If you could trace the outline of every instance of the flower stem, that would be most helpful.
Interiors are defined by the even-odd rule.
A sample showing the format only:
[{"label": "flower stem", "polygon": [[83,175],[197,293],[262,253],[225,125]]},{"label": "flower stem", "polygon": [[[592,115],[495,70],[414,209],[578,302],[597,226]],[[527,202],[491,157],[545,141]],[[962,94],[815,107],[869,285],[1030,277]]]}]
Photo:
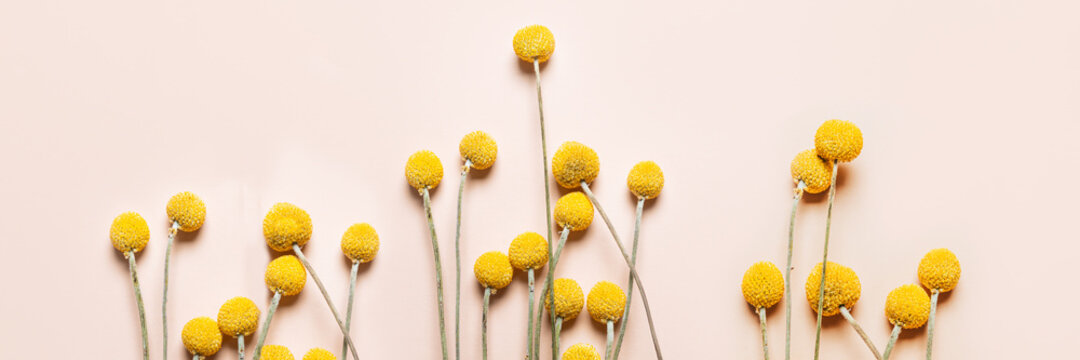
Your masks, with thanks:
[{"label": "flower stem", "polygon": [[460,359],[460,316],[461,266],[460,247],[462,206],[463,200],[463,194],[467,176],[471,167],[471,160],[466,159],[461,172],[457,202],[457,210],[456,229],[454,246],[455,248],[455,359]]},{"label": "flower stem", "polygon": [[902,328],[900,324],[896,324],[893,328],[890,337],[889,341],[885,349],[882,359],[886,360],[889,359],[891,353],[896,341],[897,341],[899,335]]},{"label": "flower stem", "polygon": [[243,360],[244,358],[245,352],[244,347],[245,343],[244,336],[243,334],[239,334],[237,338],[238,340],[238,346],[239,360]]},{"label": "flower stem", "polygon": [[144,360],[149,360],[148,335],[145,315],[145,311],[136,269],[135,254],[132,250],[124,253],[125,258],[128,260],[131,280],[133,284],[137,305],[141,327],[143,355]]},{"label": "flower stem", "polygon": [[858,323],[851,315],[849,310],[844,306],[840,306],[839,310],[843,316],[853,327],[866,344],[876,359],[881,360],[882,356],[878,350],[869,337]]},{"label": "flower stem", "polygon": [[554,328],[553,326],[552,346],[553,360],[557,359],[559,351],[561,350],[560,342],[561,330],[563,325],[564,319],[561,317],[555,317]]},{"label": "flower stem", "polygon": [[274,314],[280,302],[282,296],[281,292],[275,292],[268,309],[266,318],[260,331],[259,330],[259,335],[254,352],[253,357],[254,360],[258,360],[261,356],[261,351],[266,337],[268,333],[268,329]]},{"label": "flower stem", "polygon": [[[358,269],[360,262],[353,259],[350,272],[350,278],[348,298],[348,302],[346,308],[345,329],[351,332],[351,323],[353,310],[356,278],[357,278]],[[342,360],[348,360],[348,352],[347,354],[348,344],[347,340],[343,340],[342,351]]]},{"label": "flower stem", "polygon": [[[552,239],[552,225],[551,218],[552,214],[550,200],[550,182],[547,177],[548,171],[548,165],[546,145],[546,133],[544,119],[539,61],[534,58],[533,63],[534,72],[536,77],[536,85],[540,128],[542,152],[542,175],[545,193],[545,204],[546,208],[545,217],[547,231],[547,235],[546,239]],[[549,264],[549,275],[554,269],[554,261],[551,256],[553,254],[551,242],[548,242]],[[540,331],[540,324],[538,321],[536,333],[538,339]],[[536,348],[535,357],[539,355],[538,344],[535,344]],[[547,278],[551,281],[551,275]]]},{"label": "flower stem", "polygon": [[605,359],[611,359],[612,355],[612,348],[614,341],[614,322],[609,320],[606,324],[607,331],[606,332]]},{"label": "flower stem", "polygon": [[528,354],[527,359],[535,359],[532,354],[533,345],[534,311],[533,305],[535,301],[535,272],[533,268],[529,268],[527,271],[528,279],[528,285],[529,295],[527,307],[528,307],[527,324],[527,346],[526,353]]},{"label": "flower stem", "polygon": [[164,270],[163,289],[162,306],[161,306],[163,334],[163,341],[162,345],[163,349],[163,359],[167,359],[168,355],[168,337],[167,314],[166,310],[168,289],[168,281],[170,257],[175,237],[179,226],[178,222],[173,221],[169,231],[168,241],[166,250],[165,259]]},{"label": "flower stem", "polygon": [[[614,347],[612,359],[618,360],[626,329],[632,301],[633,287],[633,278],[630,274],[628,281],[626,302],[624,312],[621,318],[620,328],[618,334],[618,339]],[[636,265],[636,259],[637,255],[639,234],[641,225],[645,198],[639,197],[637,204],[636,211],[634,235],[632,247],[631,262]]]},{"label": "flower stem", "polygon": [[793,244],[795,223],[797,207],[806,186],[803,181],[799,181],[798,185],[795,191],[789,223],[788,245],[787,252],[787,265],[785,269],[785,289],[789,289],[785,293],[785,315],[786,319],[785,334],[785,360],[791,360],[791,354],[790,350],[791,346],[791,279]]},{"label": "flower stem", "polygon": [[432,217],[430,194],[428,188],[424,188],[420,191],[423,198],[424,208],[429,227],[435,265],[435,274],[440,332],[441,339],[442,357],[443,360],[449,360],[447,345],[443,299],[442,274],[441,258],[438,245],[438,241]]},{"label": "flower stem", "polygon": [[487,341],[487,328],[489,307],[491,292],[491,287],[485,287],[483,300],[482,323],[482,359],[485,360],[487,359],[488,350]]},{"label": "flower stem", "polygon": [[931,308],[927,325],[928,329],[927,341],[926,358],[927,360],[931,360],[932,346],[933,340],[935,319],[936,309],[940,291],[934,288],[931,292]]},{"label": "flower stem", "polygon": [[315,282],[339,327],[352,354],[354,359],[359,359],[356,350],[356,348],[349,334],[349,330],[346,328],[331,299],[324,285],[314,269],[302,251],[298,244],[294,243],[292,246],[295,253],[302,263],[305,266]]},{"label": "flower stem", "polygon": [[192,360],[199,360],[204,359],[204,357],[200,355],[196,354],[195,353],[192,357]]},{"label": "flower stem", "polygon": [[826,229],[824,244],[823,259],[821,264],[822,268],[819,289],[817,311],[817,318],[815,342],[814,356],[814,360],[817,360],[819,355],[821,331],[822,317],[822,311],[824,299],[827,261],[829,238],[831,227],[831,217],[835,196],[838,167],[839,162],[834,160],[833,165],[832,178],[830,183],[830,187],[827,210]]},{"label": "flower stem", "polygon": [[765,360],[769,360],[768,341],[766,325],[766,309],[762,307],[758,307],[757,311],[759,315],[760,323],[760,329],[762,337],[762,342],[764,357]]},{"label": "flower stem", "polygon": [[[566,241],[570,232],[569,227],[564,227],[560,234],[559,242],[553,256],[549,256],[549,266],[547,272],[547,278],[541,289],[541,296],[547,297],[547,302],[554,304],[553,288],[554,276],[554,271],[560,257]],[[539,355],[539,347],[542,323],[542,315],[544,308],[545,301],[540,301],[537,306],[535,330],[533,343],[534,347],[533,353],[538,359]],[[549,241],[549,247],[552,245]]]}]

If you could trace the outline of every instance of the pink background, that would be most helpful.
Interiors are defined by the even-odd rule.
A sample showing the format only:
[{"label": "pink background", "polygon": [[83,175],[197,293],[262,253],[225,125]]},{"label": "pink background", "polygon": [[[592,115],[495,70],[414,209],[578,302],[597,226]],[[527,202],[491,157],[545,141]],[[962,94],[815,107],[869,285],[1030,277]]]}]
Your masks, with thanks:
[{"label": "pink background", "polygon": [[[470,271],[474,259],[487,250],[502,250],[518,232],[544,230],[533,73],[511,52],[511,37],[521,25],[543,23],[555,33],[558,49],[543,69],[549,147],[574,139],[595,148],[603,164],[594,188],[625,239],[631,236],[634,203],[624,179],[634,162],[650,159],[662,165],[668,182],[661,196],[646,207],[639,263],[665,353],[671,360],[699,357],[749,359],[761,356],[757,319],[738,291],[743,271],[756,260],[783,263],[792,184],[787,165],[796,152],[811,147],[814,130],[826,118],[852,119],[863,129],[866,146],[857,161],[841,167],[830,259],[852,267],[863,281],[862,299],[852,312],[881,348],[891,329],[883,314],[886,293],[898,285],[916,282],[916,263],[931,248],[948,247],[960,257],[964,272],[958,290],[941,298],[934,352],[940,359],[1060,357],[1079,336],[1074,270],[1079,170],[1080,28],[1074,22],[1080,3],[1064,1],[846,1],[558,2],[554,4],[496,1],[470,5],[340,1],[105,1],[11,1],[0,4],[0,186],[4,287],[0,358],[137,358],[139,329],[125,260],[110,245],[107,234],[112,217],[129,209],[145,215],[151,226],[151,244],[137,257],[148,314],[153,358],[161,358],[160,301],[168,197],[182,190],[196,191],[208,204],[208,218],[201,232],[181,235],[173,252],[170,295],[170,358],[188,358],[178,336],[185,321],[197,316],[215,316],[222,302],[232,296],[250,296],[266,312],[265,266],[274,255],[261,238],[261,219],[274,202],[290,201],[311,212],[315,236],[305,249],[339,305],[344,305],[349,265],[339,249],[340,236],[352,222],[370,222],[382,237],[381,253],[359,274],[354,334],[366,358],[437,358],[439,353],[430,247],[420,199],[402,177],[406,158],[420,148],[439,154],[448,172],[433,197],[446,274],[448,324],[453,322],[453,234],[458,140],[473,129],[488,131],[500,144],[496,166],[468,178],[463,229],[463,359],[479,358],[481,290]],[[340,352],[341,337],[312,280],[300,295],[282,302],[267,343],[288,345],[299,358],[312,346]],[[809,269],[820,257],[826,203],[823,196],[811,196],[800,206],[796,239],[793,353],[804,360],[812,350],[814,319],[802,289]],[[590,229],[572,237],[558,272],[589,288],[600,279],[625,284],[627,271],[599,217]],[[519,271],[511,287],[493,297],[490,329],[491,359],[520,359],[524,346],[525,281]],[[853,330],[837,317],[826,322],[822,346],[826,359],[865,359],[870,356]],[[635,301],[623,359],[653,359],[643,308]],[[581,341],[603,347],[603,328],[583,315],[563,331],[564,348]],[[896,359],[920,358],[926,329],[904,332],[895,352]],[[783,304],[768,312],[773,359],[783,357]],[[218,359],[235,359],[235,343],[228,338]]]}]

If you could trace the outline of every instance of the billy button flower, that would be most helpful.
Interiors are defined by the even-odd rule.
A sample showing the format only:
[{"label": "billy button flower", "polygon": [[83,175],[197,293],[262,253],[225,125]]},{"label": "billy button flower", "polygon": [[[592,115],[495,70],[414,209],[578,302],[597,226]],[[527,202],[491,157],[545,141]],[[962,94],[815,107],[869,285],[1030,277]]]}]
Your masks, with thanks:
[{"label": "billy button flower", "polygon": [[163,340],[163,360],[168,358],[168,327],[166,307],[167,307],[168,279],[171,251],[177,231],[192,232],[198,230],[203,225],[206,215],[206,209],[205,204],[198,196],[186,190],[171,197],[166,206],[166,211],[171,223],[166,250],[163,281],[162,314]]},{"label": "billy button flower", "polygon": [[491,294],[498,290],[504,288],[510,284],[513,274],[513,269],[507,255],[497,251],[491,251],[481,255],[476,261],[474,265],[474,274],[479,282],[484,288],[484,296],[482,318],[482,358],[487,360],[487,322],[490,299]]},{"label": "billy button flower", "polygon": [[[343,252],[352,262],[350,273],[349,291],[347,308],[345,319],[345,329],[351,331],[351,324],[355,287],[359,264],[371,261],[378,252],[380,243],[378,235],[373,227],[366,223],[358,223],[349,227],[344,234],[341,241],[341,248]],[[343,341],[342,358],[347,359],[348,340]]]},{"label": "billy button flower", "polygon": [[266,345],[262,350],[256,353],[256,358],[262,357],[266,360],[295,360],[294,356],[288,348],[284,346],[276,345]]},{"label": "billy button flower", "polygon": [[921,260],[918,267],[918,276],[921,283],[931,291],[930,302],[930,311],[928,323],[928,330],[926,358],[931,359],[936,309],[939,293],[951,291],[956,287],[961,274],[960,264],[954,253],[945,248],[930,250]]},{"label": "billy button flower", "polygon": [[[293,255],[284,255],[275,259],[268,264],[264,278],[266,286],[274,295],[269,306],[266,318],[263,323],[254,353],[254,359],[258,360],[266,351],[263,346],[273,316],[280,302],[282,296],[292,296],[300,293],[306,283],[306,270],[297,257]],[[277,353],[278,349],[271,352]],[[290,352],[289,358],[293,357]]]},{"label": "billy button flower", "polygon": [[580,343],[572,346],[564,353],[561,359],[564,360],[600,360],[601,358],[594,346],[584,343]]},{"label": "billy button flower", "polygon": [[[545,283],[541,288],[541,296],[550,297],[549,288],[553,282],[556,268],[570,231],[581,231],[586,229],[590,226],[594,216],[594,209],[592,204],[582,192],[572,192],[563,196],[557,201],[554,213],[555,222],[561,229],[559,242],[555,249],[553,256],[549,256],[547,260],[549,264]],[[538,355],[542,315],[542,311],[537,310],[533,339],[533,353]],[[557,318],[552,317],[552,325],[554,330]],[[553,351],[553,358],[559,352]],[[548,298],[545,302],[551,302]],[[549,243],[548,248],[552,248]]]},{"label": "billy button flower", "polygon": [[785,292],[784,279],[779,270],[775,265],[767,261],[761,261],[750,266],[743,276],[741,287],[744,298],[755,310],[759,316],[762,338],[764,357],[767,360],[769,356],[766,325],[766,309],[774,305],[781,300]]},{"label": "billy button flower", "polygon": [[[805,286],[807,300],[814,311],[821,309],[818,313],[819,317],[823,316],[832,316],[840,313],[850,323],[866,344],[876,359],[881,359],[881,354],[855,319],[850,315],[850,310],[861,297],[861,284],[857,275],[851,268],[835,263],[829,263],[828,267],[833,270],[823,276],[823,266],[819,263],[813,269],[807,279]],[[818,287],[824,285],[823,291]]]},{"label": "billy button flower", "polygon": [[438,186],[443,176],[443,168],[440,160],[432,151],[422,150],[416,152],[409,157],[406,164],[405,173],[407,182],[421,194],[425,213],[429,228],[435,266],[435,277],[442,356],[442,360],[448,360],[449,355],[446,336],[445,319],[443,304],[443,295],[441,257],[439,250],[437,236],[432,217],[430,194],[430,190]]},{"label": "billy button flower", "polygon": [[[664,176],[660,167],[654,161],[643,161],[636,164],[629,173],[627,179],[628,189],[638,198],[636,210],[635,225],[631,254],[631,263],[636,265],[638,243],[645,200],[657,198],[664,186]],[[625,334],[633,292],[633,275],[627,280],[627,302],[618,333],[618,337],[613,350],[612,359],[618,359]]]},{"label": "billy button flower", "polygon": [[336,357],[332,353],[327,350],[320,348],[312,348],[303,356],[302,360],[336,360]]},{"label": "billy button flower", "polygon": [[460,358],[460,303],[461,281],[461,267],[460,246],[462,215],[463,194],[467,176],[471,168],[482,170],[490,168],[493,164],[497,156],[497,146],[493,138],[488,134],[482,131],[474,131],[464,136],[459,144],[459,152],[464,161],[461,172],[457,202],[456,230],[454,243],[455,253],[455,359]]},{"label": "billy button flower", "polygon": [[888,359],[902,329],[915,329],[921,327],[927,322],[930,312],[930,298],[921,287],[913,284],[900,286],[889,293],[886,300],[885,314],[890,323],[894,325],[889,341],[883,354],[883,359]]},{"label": "billy button flower", "polygon": [[533,305],[535,301],[535,270],[542,268],[548,262],[549,254],[547,249],[550,247],[548,243],[541,235],[534,232],[524,232],[515,237],[511,243],[508,252],[509,259],[513,268],[527,272],[529,296],[527,300],[527,332],[526,353],[531,354],[533,349],[534,313]]},{"label": "billy button flower", "polygon": [[243,360],[245,355],[244,347],[245,345],[245,337],[254,333],[258,324],[258,319],[260,315],[260,311],[253,301],[245,297],[235,297],[226,301],[220,308],[217,317],[218,328],[222,334],[232,336],[237,338],[239,359]]},{"label": "billy button flower", "polygon": [[135,253],[144,249],[149,240],[149,230],[145,219],[135,212],[126,212],[119,215],[114,219],[110,228],[110,240],[115,249],[121,252],[128,261],[130,275],[134,290],[141,328],[143,356],[144,360],[149,360],[148,337],[144,306],[137,274],[135,258]]},{"label": "billy button flower", "polygon": [[216,322],[212,319],[208,317],[198,317],[189,321],[182,329],[182,341],[185,347],[193,356],[193,360],[198,360],[213,355],[219,351],[222,344],[222,335]]},{"label": "billy button flower", "polygon": [[[551,296],[545,299],[544,305],[554,320],[553,334],[552,338],[553,346],[553,354],[558,354],[561,331],[564,322],[572,320],[578,317],[584,306],[585,301],[582,289],[576,281],[568,278],[555,279],[552,291]],[[538,348],[533,351],[540,353]],[[552,307],[552,302],[554,302],[554,310]],[[536,330],[539,332],[539,325]]]},{"label": "billy button flower", "polygon": [[[831,179],[832,169],[830,162],[819,157],[815,149],[809,149],[798,153],[791,162],[790,167],[791,176],[796,186],[790,215],[789,224],[787,255],[787,265],[784,270],[785,288],[791,289],[791,277],[793,245],[796,213],[799,202],[804,192],[814,194],[822,192],[831,186]],[[785,293],[785,359],[790,359],[791,331],[791,291]]]},{"label": "billy button flower", "polygon": [[612,347],[614,339],[614,322],[619,321],[624,311],[626,304],[626,298],[625,294],[616,284],[606,281],[601,281],[594,285],[588,294],[587,305],[588,312],[593,320],[606,325],[607,331],[605,358],[610,359],[612,355]]}]

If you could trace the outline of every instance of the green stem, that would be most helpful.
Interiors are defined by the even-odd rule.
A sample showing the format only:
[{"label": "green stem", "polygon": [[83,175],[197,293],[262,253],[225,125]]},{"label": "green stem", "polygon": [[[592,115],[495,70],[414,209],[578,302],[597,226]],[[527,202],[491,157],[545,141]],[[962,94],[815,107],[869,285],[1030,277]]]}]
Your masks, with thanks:
[{"label": "green stem", "polygon": [[791,360],[791,354],[790,350],[791,346],[791,277],[794,231],[797,207],[805,188],[805,182],[799,181],[793,200],[789,222],[788,246],[787,251],[787,264],[784,275],[785,281],[785,315],[786,319],[785,334],[785,360]]},{"label": "green stem", "polygon": [[[356,279],[360,262],[353,259],[350,272],[350,278],[348,298],[348,302],[346,308],[345,328],[351,333],[351,323],[353,311],[355,288]],[[347,340],[343,340],[342,351],[342,360],[348,360],[347,351],[348,345]]]},{"label": "green stem", "polygon": [[471,160],[466,159],[461,172],[457,202],[457,210],[456,229],[454,246],[455,248],[455,347],[455,359],[460,359],[460,309],[461,275],[461,264],[460,247],[462,206],[463,202],[463,194],[467,177],[471,166]]},{"label": "green stem", "polygon": [[828,253],[829,237],[831,229],[831,217],[835,196],[838,167],[839,162],[834,160],[827,209],[826,231],[825,236],[821,275],[818,298],[815,343],[814,356],[814,360],[817,360],[819,355],[821,331],[823,301],[824,303],[825,285],[827,259]]},{"label": "green stem", "polygon": [[532,267],[527,270],[528,280],[528,285],[529,295],[527,307],[528,307],[527,322],[527,346],[526,353],[528,354],[527,359],[535,359],[532,354],[533,344],[533,336],[534,320],[533,322],[534,310],[533,305],[535,301],[535,271]]},{"label": "green stem", "polygon": [[173,221],[169,231],[168,241],[166,251],[165,258],[163,282],[162,312],[163,341],[162,345],[163,349],[163,359],[167,359],[168,355],[168,337],[167,314],[166,309],[167,305],[168,283],[169,268],[171,252],[176,234],[179,227],[178,222]]},{"label": "green stem", "polygon": [[259,330],[259,335],[254,352],[253,357],[254,360],[258,360],[261,356],[261,351],[266,337],[268,333],[268,329],[272,319],[279,304],[282,296],[282,292],[275,292],[268,309],[266,318],[260,331]]},{"label": "green stem", "polygon": [[765,360],[769,360],[768,341],[766,325],[766,310],[762,307],[758,307],[757,311],[759,315],[760,323],[760,329],[762,338],[762,342],[764,357]]},{"label": "green stem", "polygon": [[244,358],[245,352],[244,347],[245,343],[244,336],[243,334],[239,334],[237,338],[238,340],[238,346],[239,360],[243,360]]},{"label": "green stem", "polygon": [[420,191],[423,198],[424,208],[429,227],[435,265],[435,274],[440,332],[441,339],[442,357],[443,360],[449,360],[447,345],[445,320],[443,300],[442,274],[441,258],[438,245],[438,241],[432,217],[430,194],[428,188],[424,188]]},{"label": "green stem", "polygon": [[554,328],[553,326],[552,346],[553,360],[557,359],[559,351],[561,350],[560,339],[562,326],[564,321],[562,317],[555,317]]},{"label": "green stem", "polygon": [[890,355],[899,335],[902,328],[900,324],[896,324],[893,328],[890,337],[889,341],[885,349],[882,359],[886,360],[889,359]]},{"label": "green stem", "polygon": [[133,286],[137,304],[141,328],[143,355],[144,360],[148,360],[149,358],[148,335],[145,314],[144,303],[142,297],[136,269],[135,254],[132,250],[124,253],[125,258],[127,258],[129,265],[130,275]]},{"label": "green stem", "polygon": [[840,306],[839,310],[845,319],[851,324],[858,334],[866,344],[876,359],[881,360],[882,356],[878,350],[869,337],[858,323],[852,316],[849,310],[844,306]]},{"label": "green stem", "polygon": [[927,360],[931,359],[932,348],[934,332],[935,317],[937,304],[940,292],[940,291],[934,288],[931,292],[931,307],[927,325],[928,329],[927,341],[926,358]]},{"label": "green stem", "polygon": [[487,329],[489,306],[490,299],[491,293],[491,288],[485,287],[483,300],[482,323],[482,359],[485,360],[487,359],[488,352],[487,339]]},{"label": "green stem", "polygon": [[298,244],[294,243],[292,246],[295,254],[301,261],[311,275],[337,323],[352,354],[354,359],[359,359],[355,346],[349,334],[349,330],[345,326],[324,285],[314,269],[302,251]]},{"label": "green stem", "polygon": [[[545,207],[546,205],[545,219],[547,226],[547,235],[546,239],[552,239],[552,224],[551,219],[552,213],[550,201],[550,182],[547,177],[548,171],[548,165],[546,145],[546,134],[543,110],[540,70],[538,60],[534,58],[533,63],[534,72],[536,77],[536,85],[542,150],[542,175],[545,193]],[[549,275],[553,270],[554,262],[551,258],[552,253],[552,245],[549,240],[548,246],[549,260]],[[537,326],[536,336],[539,337],[540,329],[540,324],[538,321]],[[536,349],[535,357],[539,355],[539,345],[535,343]],[[551,277],[549,276],[549,282]]]},{"label": "green stem", "polygon": [[196,354],[195,354],[192,356],[192,360],[200,360],[205,358],[200,355]]},{"label": "green stem", "polygon": [[609,320],[606,323],[607,332],[606,330],[605,355],[605,359],[611,359],[612,355],[612,348],[614,340],[614,322]]},{"label": "green stem", "polygon": [[[547,302],[554,304],[553,288],[554,276],[554,271],[560,257],[566,241],[570,232],[569,227],[564,227],[560,234],[559,242],[553,256],[549,256],[549,263],[546,280],[541,289],[541,296],[547,297]],[[539,357],[539,351],[542,321],[542,316],[545,304],[545,301],[540,301],[537,305],[536,320],[533,344],[534,348],[533,352],[534,356]],[[549,241],[549,247],[552,245]]]},{"label": "green stem", "polygon": [[[624,312],[621,319],[620,328],[618,334],[618,339],[614,347],[613,359],[617,360],[623,343],[628,321],[632,301],[633,289],[633,278],[631,274],[628,279],[627,290],[627,297]],[[636,259],[637,255],[639,234],[641,225],[645,198],[639,197],[637,204],[636,211],[634,235],[632,247],[631,262],[636,265]]]}]

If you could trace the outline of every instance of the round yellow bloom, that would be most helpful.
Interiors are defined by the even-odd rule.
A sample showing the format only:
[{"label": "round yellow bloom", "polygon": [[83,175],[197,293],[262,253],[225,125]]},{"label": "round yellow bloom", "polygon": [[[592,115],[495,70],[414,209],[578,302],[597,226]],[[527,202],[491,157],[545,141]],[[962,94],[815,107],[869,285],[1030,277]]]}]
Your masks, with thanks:
[{"label": "round yellow bloom", "polygon": [[495,161],[497,156],[497,146],[495,140],[488,134],[482,131],[474,131],[464,136],[459,145],[459,151],[462,157],[470,161],[473,168],[483,170],[491,167]]},{"label": "round yellow bloom", "polygon": [[166,208],[167,213],[169,218],[179,224],[179,230],[187,232],[198,230],[204,224],[206,213],[206,207],[203,200],[193,193],[185,191],[177,194],[170,198]]},{"label": "round yellow bloom", "polygon": [[904,329],[913,329],[921,327],[927,322],[930,311],[930,298],[922,288],[913,284],[903,285],[893,290],[888,294],[886,302],[885,313],[890,323],[894,325],[899,325]]},{"label": "round yellow bloom", "polygon": [[[822,316],[832,316],[839,313],[839,307],[843,306],[850,310],[861,297],[861,283],[853,270],[845,266],[828,261],[828,267],[826,272],[825,293],[822,311]],[[805,287],[807,299],[812,309],[816,312],[818,304],[818,295],[820,287],[822,267],[820,262],[814,267],[807,280]]]},{"label": "round yellow bloom", "polygon": [[276,345],[266,345],[262,347],[260,358],[266,360],[295,360],[294,356],[288,348],[284,346]]},{"label": "round yellow bloom", "polygon": [[545,294],[540,295],[544,297],[545,309],[551,312],[551,297],[553,297],[555,302],[555,309],[552,313],[558,318],[562,318],[566,321],[575,319],[580,313],[584,305],[584,297],[582,289],[576,281],[568,278],[555,279],[552,289],[553,294],[550,298]]},{"label": "round yellow bloom", "polygon": [[270,262],[265,273],[265,282],[269,290],[273,292],[281,292],[282,295],[291,296],[300,293],[306,283],[306,270],[298,258],[293,255],[285,255],[277,258]]},{"label": "round yellow bloom", "polygon": [[426,188],[430,189],[434,188],[440,183],[443,176],[443,167],[439,158],[433,152],[426,150],[421,150],[411,155],[407,161],[405,173],[409,185],[418,190]]},{"label": "round yellow bloom", "polygon": [[380,244],[378,235],[373,227],[365,222],[351,225],[344,234],[341,241],[341,248],[343,252],[349,259],[363,263],[371,261],[378,252]]},{"label": "round yellow bloom", "polygon": [[208,317],[197,317],[186,323],[182,330],[182,341],[186,349],[193,355],[210,356],[219,351],[222,343],[222,336],[215,321]]},{"label": "round yellow bloom", "polygon": [[861,152],[863,141],[861,130],[852,122],[841,120],[828,120],[819,127],[815,135],[815,146],[817,154],[824,159],[834,161],[849,162],[855,159]]},{"label": "round yellow bloom", "polygon": [[303,356],[302,360],[336,360],[336,356],[329,351],[321,348],[312,348]]},{"label": "round yellow bloom", "polygon": [[514,36],[513,41],[514,50],[517,56],[523,60],[529,62],[537,61],[544,62],[548,60],[553,52],[555,44],[553,35],[549,29],[540,25],[529,25],[517,31]]},{"label": "round yellow bloom", "polygon": [[783,276],[780,271],[773,263],[766,261],[763,261],[752,264],[744,274],[742,281],[742,292],[744,297],[748,303],[756,308],[768,308],[779,302],[783,296],[784,290],[784,281]]},{"label": "round yellow bloom", "polygon": [[640,198],[651,199],[657,197],[663,188],[664,184],[664,178],[663,173],[659,166],[653,161],[643,161],[636,164],[631,170],[628,176],[627,181],[628,186],[632,193]]},{"label": "round yellow bloom", "polygon": [[554,211],[554,217],[557,224],[562,228],[569,228],[574,231],[579,231],[587,229],[593,220],[594,212],[593,204],[584,193],[576,191],[567,194],[558,199]]},{"label": "round yellow bloom", "polygon": [[581,182],[590,183],[598,176],[599,164],[598,156],[594,150],[580,143],[572,141],[569,141],[562,144],[552,157],[552,172],[559,185],[565,188],[572,189],[579,187]]},{"label": "round yellow bloom", "polygon": [[481,255],[476,261],[474,265],[474,274],[481,285],[496,290],[504,288],[510,284],[513,274],[513,269],[510,263],[508,256],[498,251],[490,251]]},{"label": "round yellow bloom", "polygon": [[959,262],[954,253],[947,249],[942,248],[932,250],[925,255],[920,262],[918,269],[918,277],[923,285],[932,290],[937,290],[940,292],[947,292],[953,290],[957,284],[961,274],[961,270]]},{"label": "round yellow bloom", "polygon": [[147,244],[150,236],[148,226],[144,218],[136,212],[125,212],[114,218],[110,230],[110,238],[114,248],[124,253],[130,252],[140,252]]},{"label": "round yellow bloom", "polygon": [[795,183],[802,182],[805,184],[805,191],[812,194],[820,193],[826,190],[830,187],[832,174],[832,163],[819,157],[814,149],[809,149],[798,153],[792,161],[790,167],[792,177]]},{"label": "round yellow bloom", "polygon": [[235,297],[226,301],[220,308],[217,317],[217,321],[218,327],[221,333],[231,336],[236,337],[240,335],[249,336],[256,330],[260,314],[260,310],[253,301],[245,297]]},{"label": "round yellow bloom", "polygon": [[548,243],[540,234],[533,232],[525,232],[520,234],[511,242],[508,253],[511,265],[515,268],[522,270],[543,268],[549,259],[548,248]]},{"label": "round yellow bloom", "polygon": [[609,321],[618,321],[621,317],[625,309],[626,297],[622,289],[616,284],[606,281],[600,281],[589,292],[587,300],[587,305],[588,311],[593,320],[601,323],[605,323]]},{"label": "round yellow bloom", "polygon": [[565,351],[561,359],[564,360],[601,360],[601,357],[597,350],[591,345],[584,343],[579,343],[572,346]]},{"label": "round yellow bloom", "polygon": [[274,250],[281,252],[290,250],[294,243],[302,247],[311,238],[313,229],[310,216],[306,211],[290,203],[281,202],[274,205],[264,218],[263,225],[263,233],[268,246]]}]

